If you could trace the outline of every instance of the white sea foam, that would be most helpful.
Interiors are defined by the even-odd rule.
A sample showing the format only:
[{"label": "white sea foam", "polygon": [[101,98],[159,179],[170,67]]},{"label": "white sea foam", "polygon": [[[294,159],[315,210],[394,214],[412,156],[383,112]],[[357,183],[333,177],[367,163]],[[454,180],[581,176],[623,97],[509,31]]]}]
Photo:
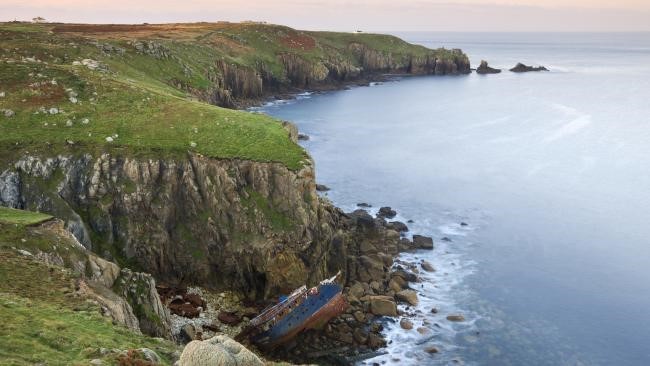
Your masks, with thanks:
[{"label": "white sea foam", "polygon": [[[421,270],[419,276],[423,282],[409,285],[418,292],[419,304],[415,307],[402,304],[397,306],[414,325],[413,330],[403,330],[398,321],[386,320],[384,333],[391,342],[386,349],[386,353],[359,363],[363,365],[371,365],[377,363],[388,365],[411,364],[443,365],[452,362],[456,355],[457,346],[454,340],[458,332],[463,332],[474,329],[474,325],[479,316],[464,309],[459,302],[462,290],[461,285],[465,277],[473,273],[476,262],[466,259],[461,248],[465,248],[472,243],[465,237],[474,230],[475,226],[461,226],[458,217],[436,227],[433,221],[425,218],[417,219],[415,223],[410,224],[411,232],[422,233],[439,238],[443,236],[449,237],[452,241],[435,240],[435,249],[431,251],[421,251],[400,254],[396,261],[419,264],[423,260],[430,262],[437,271],[431,273]],[[445,318],[451,314],[463,314],[466,322],[452,323]],[[433,356],[425,350],[434,346],[439,352]],[[425,328],[424,334],[419,333],[417,328]],[[394,220],[405,220],[399,214]],[[374,213],[378,210],[374,207],[369,210]],[[437,313],[431,313],[433,308],[437,309]]]}]

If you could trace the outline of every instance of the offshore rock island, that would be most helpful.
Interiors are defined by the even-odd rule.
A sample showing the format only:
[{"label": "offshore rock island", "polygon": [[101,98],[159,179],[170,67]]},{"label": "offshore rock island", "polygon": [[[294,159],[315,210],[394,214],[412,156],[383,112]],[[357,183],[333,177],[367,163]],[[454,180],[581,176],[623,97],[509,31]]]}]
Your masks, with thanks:
[{"label": "offshore rock island", "polygon": [[[434,248],[432,239],[416,235],[412,241],[404,237],[407,225],[386,220],[396,215],[386,206],[375,218],[362,209],[346,214],[318,195],[313,161],[297,143],[299,135],[295,126],[263,115],[229,109],[253,105],[274,96],[306,90],[332,89],[381,78],[386,74],[451,75],[470,73],[470,62],[462,50],[426,49],[387,35],[297,31],[287,27],[255,23],[207,23],[151,25],[108,25],[0,23],[0,207],[1,304],[4,324],[17,329],[28,315],[43,327],[41,338],[33,340],[28,330],[14,332],[0,344],[10,352],[1,356],[16,363],[132,362],[143,359],[150,364],[188,364],[201,355],[181,355],[182,344],[196,341],[188,352],[229,352],[236,343],[225,335],[234,336],[267,305],[303,285],[312,286],[340,271],[348,310],[320,330],[309,331],[288,346],[257,355],[271,359],[301,362],[353,362],[351,356],[361,357],[384,346],[379,317],[398,316],[396,302],[417,304],[417,296],[408,284],[417,281],[418,265],[393,263],[399,251]],[[60,344],[54,354],[42,345],[56,338]],[[249,363],[262,362],[254,353],[239,352]],[[51,321],[68,324],[59,329],[47,329]],[[40,351],[32,354],[25,346],[34,343]]]}]

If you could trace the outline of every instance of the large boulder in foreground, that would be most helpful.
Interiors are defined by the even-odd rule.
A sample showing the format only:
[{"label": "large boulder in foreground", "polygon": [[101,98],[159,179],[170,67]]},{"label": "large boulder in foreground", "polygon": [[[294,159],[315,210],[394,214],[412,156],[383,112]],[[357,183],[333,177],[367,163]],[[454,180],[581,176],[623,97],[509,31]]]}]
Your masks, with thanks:
[{"label": "large boulder in foreground", "polygon": [[526,72],[534,72],[545,71],[549,71],[546,67],[542,66],[536,67],[526,65],[522,63],[519,63],[509,71],[519,73]]},{"label": "large boulder in foreground", "polygon": [[263,366],[264,364],[260,358],[239,343],[224,335],[219,335],[204,341],[193,341],[186,345],[181,355],[179,362],[179,366]]},{"label": "large boulder in foreground", "polygon": [[477,66],[476,72],[479,74],[494,74],[501,73],[502,70],[493,68],[488,65],[487,61],[483,60],[482,60],[479,66],[478,68]]}]

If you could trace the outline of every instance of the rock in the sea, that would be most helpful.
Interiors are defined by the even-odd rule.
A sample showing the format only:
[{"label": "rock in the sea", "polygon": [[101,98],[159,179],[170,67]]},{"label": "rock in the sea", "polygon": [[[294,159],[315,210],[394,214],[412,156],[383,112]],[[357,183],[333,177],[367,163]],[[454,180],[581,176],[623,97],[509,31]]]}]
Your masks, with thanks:
[{"label": "rock in the sea", "polygon": [[310,139],[310,137],[308,135],[299,133],[297,139],[300,141],[306,141]]},{"label": "rock in the sea", "polygon": [[400,301],[402,301],[414,306],[418,304],[419,300],[417,294],[414,290],[406,289],[396,293],[395,297]]},{"label": "rock in the sea", "polygon": [[510,69],[511,72],[521,73],[524,72],[534,72],[545,71],[549,71],[546,67],[542,66],[536,67],[526,65],[522,63],[518,63],[516,66]]},{"label": "rock in the sea", "polygon": [[325,192],[330,191],[330,188],[325,185],[320,184],[316,184],[316,190],[320,192]]},{"label": "rock in the sea", "polygon": [[482,60],[479,66],[475,71],[479,74],[496,74],[501,72],[503,70],[493,68],[488,65],[487,61],[483,60]]},{"label": "rock in the sea", "polygon": [[397,212],[390,207],[381,207],[378,212],[376,217],[392,219],[393,218],[397,215]]},{"label": "rock in the sea", "polygon": [[465,222],[461,222],[460,225],[464,227],[469,225],[469,224]]},{"label": "rock in the sea", "polygon": [[435,272],[435,269],[432,264],[425,260],[424,259],[421,263],[421,268],[428,272]]},{"label": "rock in the sea", "polygon": [[224,335],[219,335],[204,341],[192,341],[185,347],[180,357],[179,364],[181,366],[263,366],[264,364],[256,355],[237,342]]},{"label": "rock in the sea", "polygon": [[413,243],[416,248],[423,249],[434,249],[433,240],[431,237],[429,237],[419,235],[413,235]]},{"label": "rock in the sea", "polygon": [[397,309],[396,304],[392,298],[388,296],[369,296],[370,310],[374,315],[383,316],[397,316]]},{"label": "rock in the sea", "polygon": [[402,328],[406,330],[410,330],[413,329],[413,323],[409,320],[405,318],[402,318],[400,322],[401,329]]},{"label": "rock in the sea", "polygon": [[357,203],[357,207],[368,208],[372,207],[372,205],[367,203]]},{"label": "rock in the sea", "polygon": [[459,314],[452,314],[454,315],[449,315],[445,318],[448,320],[454,322],[460,322],[465,321],[465,319],[463,315]]},{"label": "rock in the sea", "polygon": [[409,230],[408,226],[402,222],[398,221],[395,221],[388,223],[387,228],[394,230],[398,232],[408,232]]},{"label": "rock in the sea", "polygon": [[425,352],[432,354],[438,353],[440,351],[434,346],[430,346],[426,348],[425,347]]}]

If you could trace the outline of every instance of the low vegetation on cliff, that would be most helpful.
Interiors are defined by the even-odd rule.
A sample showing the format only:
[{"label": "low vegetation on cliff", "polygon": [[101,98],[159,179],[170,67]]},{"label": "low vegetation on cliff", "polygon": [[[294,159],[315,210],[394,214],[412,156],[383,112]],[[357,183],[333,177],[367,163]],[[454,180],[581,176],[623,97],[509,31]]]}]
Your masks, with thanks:
[{"label": "low vegetation on cliff", "polygon": [[458,50],[434,50],[411,45],[393,36],[321,32],[303,32],[280,26],[251,23],[213,23],[150,25],[97,25],[0,23],[0,144],[3,160],[20,152],[38,153],[115,151],[144,155],[178,154],[191,150],[210,157],[280,162],[293,169],[299,168],[306,156],[303,150],[287,137],[287,133],[277,121],[262,115],[219,108],[213,104],[229,107],[244,105],[268,96],[301,88],[331,87],[335,83],[357,80],[374,73],[392,72],[415,73],[458,73],[470,69],[466,56]]},{"label": "low vegetation on cliff", "polygon": [[159,355],[163,364],[168,364],[170,355],[178,349],[170,342],[137,334],[121,325],[115,325],[101,313],[100,305],[77,292],[76,286],[78,275],[62,267],[47,264],[33,254],[40,248],[56,246],[66,239],[58,236],[55,232],[37,225],[52,217],[40,213],[0,208],[0,296],[0,357],[3,365],[62,364],[85,364],[94,359],[100,359],[112,364],[133,356],[135,351],[128,355],[128,350],[151,349]]}]

